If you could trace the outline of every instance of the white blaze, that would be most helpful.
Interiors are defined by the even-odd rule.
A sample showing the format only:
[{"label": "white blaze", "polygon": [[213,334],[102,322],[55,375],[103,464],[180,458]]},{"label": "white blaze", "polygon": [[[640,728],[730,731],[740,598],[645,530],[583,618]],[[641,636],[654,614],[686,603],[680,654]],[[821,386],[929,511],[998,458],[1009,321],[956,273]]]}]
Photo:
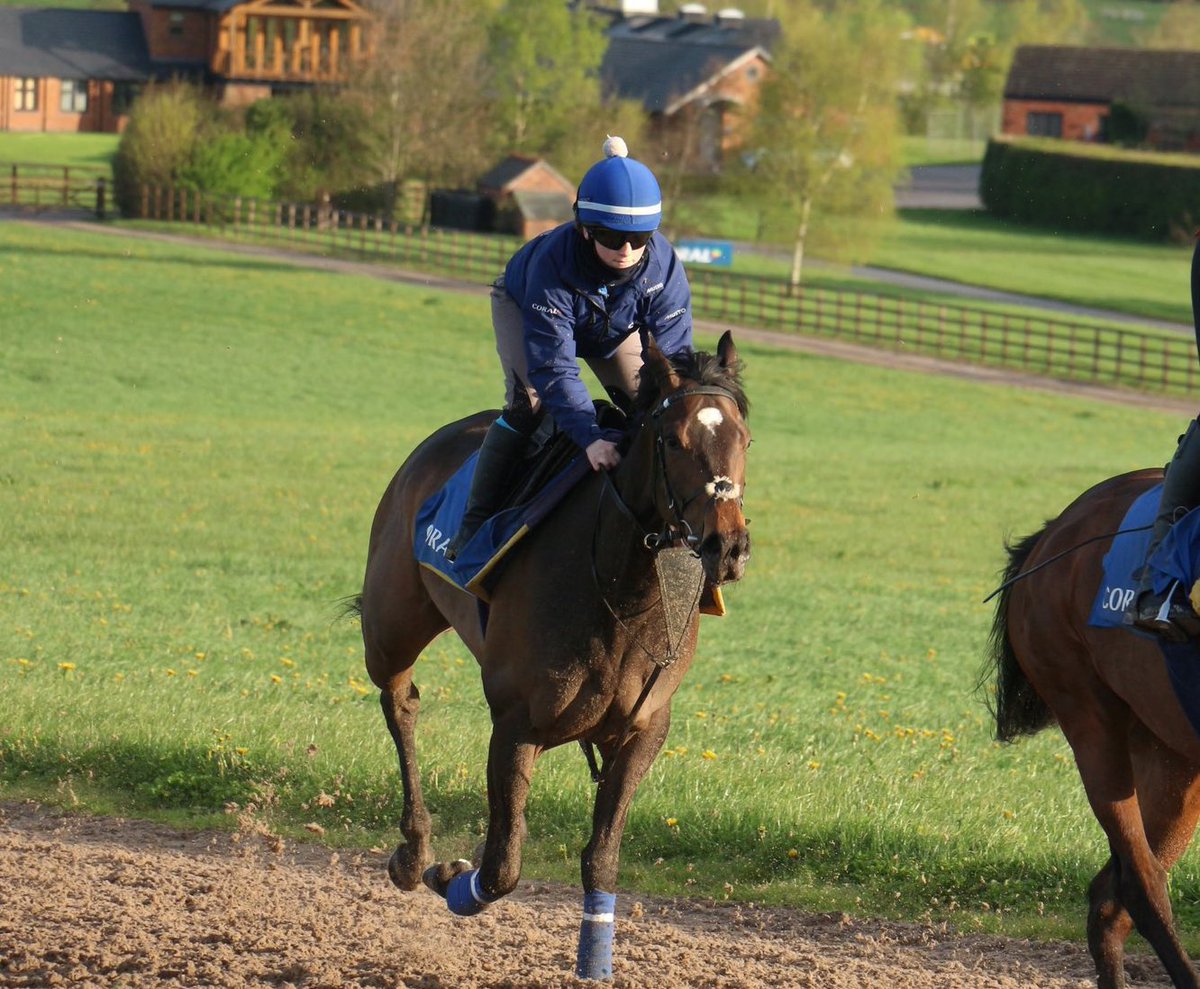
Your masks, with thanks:
[{"label": "white blaze", "polygon": [[714,433],[719,425],[723,422],[723,415],[720,410],[714,407],[707,407],[700,409],[697,413],[697,418],[700,423]]}]

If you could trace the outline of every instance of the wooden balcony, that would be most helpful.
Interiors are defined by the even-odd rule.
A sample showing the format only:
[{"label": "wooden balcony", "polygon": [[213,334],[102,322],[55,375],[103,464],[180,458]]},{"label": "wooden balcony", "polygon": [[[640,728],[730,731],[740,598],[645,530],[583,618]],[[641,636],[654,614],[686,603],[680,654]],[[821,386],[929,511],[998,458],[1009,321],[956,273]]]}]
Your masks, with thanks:
[{"label": "wooden balcony", "polygon": [[292,7],[281,6],[278,2],[272,4],[250,5],[233,9],[221,21],[218,47],[209,63],[213,73],[219,77],[269,82],[338,83],[346,80],[355,61],[366,55],[370,23],[362,12],[321,2]]}]

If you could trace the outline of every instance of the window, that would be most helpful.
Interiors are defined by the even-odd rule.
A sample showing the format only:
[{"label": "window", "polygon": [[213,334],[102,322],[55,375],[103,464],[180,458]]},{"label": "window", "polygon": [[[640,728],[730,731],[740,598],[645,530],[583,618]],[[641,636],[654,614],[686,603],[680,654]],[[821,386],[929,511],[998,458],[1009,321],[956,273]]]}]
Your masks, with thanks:
[{"label": "window", "polygon": [[130,81],[118,81],[114,83],[112,105],[113,112],[118,115],[128,114],[133,103],[140,94],[141,87],[138,83]]},{"label": "window", "polygon": [[87,111],[88,101],[87,84],[86,80],[61,80],[60,110],[65,113],[83,113]]},{"label": "window", "polygon": [[36,111],[38,107],[38,99],[37,80],[31,77],[17,78],[15,84],[15,111]]},{"label": "window", "polygon": [[1062,138],[1062,114],[1055,112],[1029,112],[1026,118],[1026,134],[1034,136]]},{"label": "window", "polygon": [[168,33],[172,36],[180,36],[184,34],[185,24],[185,15],[181,12],[176,11],[170,13],[168,20]]}]

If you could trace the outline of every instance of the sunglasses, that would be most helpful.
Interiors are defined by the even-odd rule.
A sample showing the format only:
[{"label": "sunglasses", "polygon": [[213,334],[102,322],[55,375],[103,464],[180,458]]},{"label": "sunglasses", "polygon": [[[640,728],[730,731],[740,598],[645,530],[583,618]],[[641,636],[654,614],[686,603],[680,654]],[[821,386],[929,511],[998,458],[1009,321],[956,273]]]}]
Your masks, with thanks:
[{"label": "sunglasses", "polygon": [[619,231],[599,226],[588,226],[587,229],[592,238],[599,244],[607,249],[616,251],[621,249],[624,244],[628,243],[635,250],[643,248],[653,236],[653,232],[637,231]]}]

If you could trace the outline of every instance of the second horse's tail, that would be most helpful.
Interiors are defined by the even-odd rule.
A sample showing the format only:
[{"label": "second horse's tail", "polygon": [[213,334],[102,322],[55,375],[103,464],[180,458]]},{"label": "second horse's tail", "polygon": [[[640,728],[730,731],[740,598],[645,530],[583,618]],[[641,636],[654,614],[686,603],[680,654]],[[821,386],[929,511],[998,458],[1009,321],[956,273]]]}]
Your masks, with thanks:
[{"label": "second horse's tail", "polygon": [[990,638],[990,657],[981,680],[985,682],[995,680],[995,699],[988,703],[996,720],[996,739],[1008,743],[1023,735],[1033,735],[1054,723],[1054,715],[1034,689],[1020,666],[1008,633],[1008,611],[1013,585],[1045,529],[1007,547],[1009,561],[1003,576],[1003,588],[997,601]]}]

